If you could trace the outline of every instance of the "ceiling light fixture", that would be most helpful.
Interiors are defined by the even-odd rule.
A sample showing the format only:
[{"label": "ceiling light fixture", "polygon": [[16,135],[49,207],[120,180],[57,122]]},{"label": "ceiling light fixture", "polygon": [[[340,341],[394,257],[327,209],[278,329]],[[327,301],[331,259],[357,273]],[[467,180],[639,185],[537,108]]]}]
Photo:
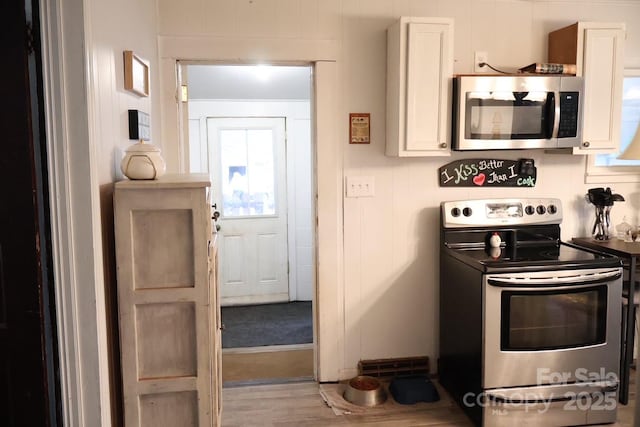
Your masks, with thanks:
[{"label": "ceiling light fixture", "polygon": [[254,74],[259,81],[264,82],[270,80],[272,72],[271,66],[262,64],[261,65],[257,65],[253,67],[254,71]]}]

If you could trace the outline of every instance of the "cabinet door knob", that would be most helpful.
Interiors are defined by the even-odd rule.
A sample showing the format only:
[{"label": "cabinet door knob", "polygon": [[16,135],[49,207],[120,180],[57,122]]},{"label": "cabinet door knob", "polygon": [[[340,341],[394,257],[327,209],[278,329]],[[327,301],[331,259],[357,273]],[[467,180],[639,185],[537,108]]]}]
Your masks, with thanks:
[{"label": "cabinet door knob", "polygon": [[441,144],[440,142],[440,148],[445,148],[447,147],[447,143],[446,142],[442,142]]},{"label": "cabinet door knob", "polygon": [[585,147],[589,147],[590,146],[590,142],[588,141],[584,141],[582,145]]}]

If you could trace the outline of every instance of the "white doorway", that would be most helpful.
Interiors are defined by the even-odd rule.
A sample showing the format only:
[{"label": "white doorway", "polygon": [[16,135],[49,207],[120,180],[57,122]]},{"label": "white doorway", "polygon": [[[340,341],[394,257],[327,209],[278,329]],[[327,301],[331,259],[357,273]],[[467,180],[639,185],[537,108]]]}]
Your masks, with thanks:
[{"label": "white doorway", "polygon": [[287,243],[287,223],[285,118],[206,118],[207,142],[213,193],[212,198],[221,214],[218,220],[219,270],[218,282],[221,305],[232,305],[283,302],[290,300],[289,289]]},{"label": "white doorway", "polygon": [[339,42],[318,40],[222,38],[203,38],[165,37],[158,47],[160,62],[160,107],[162,146],[169,170],[181,173],[190,171],[187,130],[191,126],[185,111],[181,85],[187,80],[181,73],[188,63],[256,63],[267,60],[281,63],[304,64],[312,68],[313,91],[311,106],[313,149],[313,236],[314,240],[313,291],[314,342],[315,358],[314,362],[315,378],[320,381],[335,381],[346,377],[344,373],[345,330],[344,303],[343,226],[342,207],[344,178],[343,163],[343,149],[339,116],[341,102],[340,89],[340,68],[337,61],[341,57]]},{"label": "white doorway", "polygon": [[[221,215],[219,221],[219,277],[223,322],[225,326],[222,336],[224,365],[223,380],[238,360],[233,359],[258,356],[277,361],[278,366],[264,367],[271,371],[280,371],[284,368],[307,366],[306,370],[291,372],[290,377],[315,377],[313,303],[315,292],[315,195],[311,119],[312,66],[282,66],[264,67],[180,63],[181,81],[187,83],[188,103],[182,103],[184,140],[190,172],[208,172],[212,179],[212,199]],[[250,348],[228,344],[232,326],[224,319],[232,319],[231,310],[253,307],[272,310],[279,305],[288,306],[283,316],[287,319],[301,311],[307,316],[308,332],[300,333],[298,318],[291,320],[290,333],[274,334],[273,344],[264,344],[264,321],[257,327],[261,347]],[[282,344],[282,336],[308,337],[295,342]],[[276,329],[286,329],[281,318],[275,318]],[[252,162],[250,153],[254,148],[260,151]],[[251,168],[258,171],[259,177],[251,177]],[[298,363],[294,358],[304,358],[304,363]],[[246,363],[237,370],[248,370]]]},{"label": "white doorway", "polygon": [[[216,178],[208,144],[209,134],[207,120],[230,118],[260,119],[284,118],[286,146],[285,156],[286,202],[283,206],[286,211],[287,230],[286,247],[287,253],[286,268],[288,272],[288,300],[293,301],[311,301],[315,293],[315,223],[314,164],[311,134],[311,114],[312,66],[271,66],[217,65],[197,63],[179,63],[180,77],[188,89],[188,102],[182,102],[183,118],[183,137],[189,171],[211,173],[214,186],[221,179]],[[223,296],[222,305],[249,303],[240,298],[234,301]],[[255,302],[269,302],[269,297],[253,296]]]}]

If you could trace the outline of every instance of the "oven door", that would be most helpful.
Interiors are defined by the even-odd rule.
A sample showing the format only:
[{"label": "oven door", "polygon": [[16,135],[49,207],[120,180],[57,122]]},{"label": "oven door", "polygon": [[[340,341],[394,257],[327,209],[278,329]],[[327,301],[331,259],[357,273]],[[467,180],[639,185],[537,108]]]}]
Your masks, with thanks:
[{"label": "oven door", "polygon": [[483,388],[553,384],[565,384],[574,382],[617,379],[619,367],[622,272],[621,268],[566,270],[520,273],[488,274],[483,277],[483,320],[484,324],[483,365]]}]

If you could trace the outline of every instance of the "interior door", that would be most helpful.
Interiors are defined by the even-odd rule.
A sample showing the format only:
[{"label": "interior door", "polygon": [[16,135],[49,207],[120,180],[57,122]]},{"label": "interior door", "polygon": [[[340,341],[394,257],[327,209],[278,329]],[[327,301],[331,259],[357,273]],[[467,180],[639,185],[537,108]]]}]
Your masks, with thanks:
[{"label": "interior door", "polygon": [[[54,308],[50,295],[53,283],[49,281],[50,245],[48,218],[46,161],[41,116],[39,112],[42,106],[38,10],[38,2],[27,1],[0,2],[0,32],[6,63],[0,72],[3,81],[7,82],[0,89],[6,107],[0,117],[0,131],[2,135],[0,146],[0,270],[0,426],[45,426],[62,425],[57,398],[58,389],[56,371]],[[33,44],[27,45],[27,22],[32,26]]]},{"label": "interior door", "polygon": [[253,304],[289,301],[287,242],[287,217],[285,139],[285,118],[208,118],[207,123],[207,140],[210,156],[210,171],[213,183],[214,200],[221,215],[219,219],[219,280],[222,305],[241,304]]}]

